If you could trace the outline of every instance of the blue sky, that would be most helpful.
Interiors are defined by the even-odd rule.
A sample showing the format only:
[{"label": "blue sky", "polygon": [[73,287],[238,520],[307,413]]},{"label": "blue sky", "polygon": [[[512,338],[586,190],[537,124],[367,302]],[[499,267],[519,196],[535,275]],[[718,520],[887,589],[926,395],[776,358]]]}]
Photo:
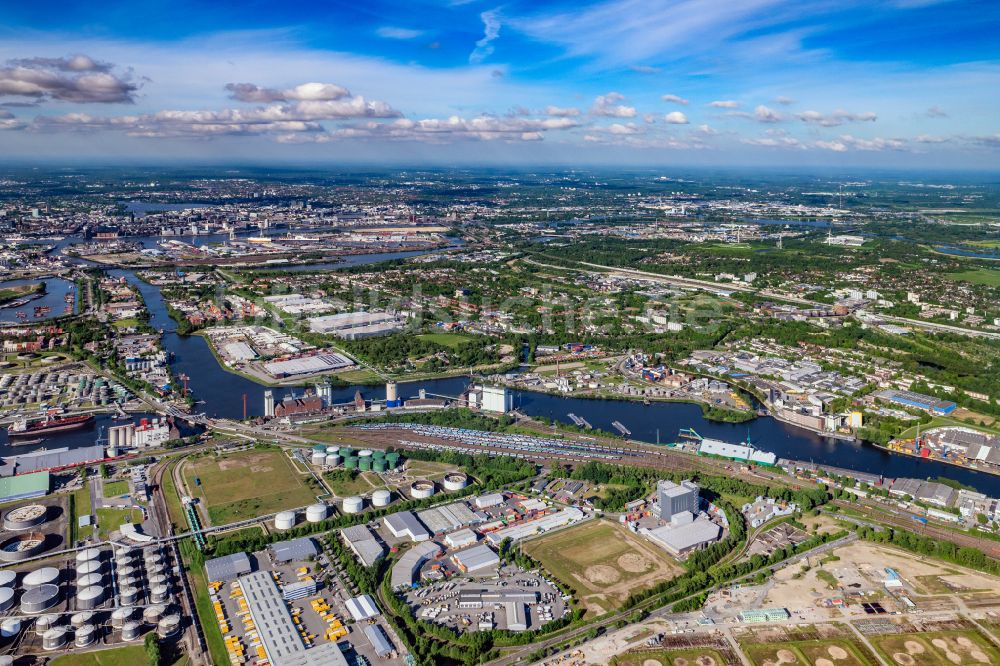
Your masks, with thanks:
[{"label": "blue sky", "polygon": [[485,0],[425,0],[364,2],[154,2],[5,3],[0,12],[0,146],[9,158],[375,162],[461,164],[870,165],[996,169],[1000,164],[1000,3],[921,0],[874,1],[730,0],[605,0],[598,2],[492,2]]}]

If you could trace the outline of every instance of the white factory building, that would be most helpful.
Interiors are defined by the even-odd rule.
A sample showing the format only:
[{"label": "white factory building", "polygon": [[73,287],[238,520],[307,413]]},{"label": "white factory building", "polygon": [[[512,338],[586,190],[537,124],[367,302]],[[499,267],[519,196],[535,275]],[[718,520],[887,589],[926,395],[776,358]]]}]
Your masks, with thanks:
[{"label": "white factory building", "polygon": [[777,457],[774,453],[759,450],[747,443],[733,444],[716,439],[706,438],[701,440],[698,451],[699,455],[713,455],[726,458],[766,465],[776,465]]},{"label": "white factory building", "polygon": [[682,557],[696,550],[700,549],[717,540],[721,533],[721,527],[705,518],[678,525],[672,524],[652,529],[642,528],[640,533],[652,540],[663,548],[674,557]]},{"label": "white factory building", "polygon": [[383,522],[386,527],[393,536],[399,538],[408,538],[414,542],[428,541],[431,535],[423,525],[411,511],[401,511],[384,517]]},{"label": "white factory building", "polygon": [[453,554],[451,558],[454,563],[462,572],[472,574],[481,573],[485,573],[489,571],[495,572],[500,563],[500,559],[496,552],[486,544],[481,544]]},{"label": "white factory building", "polygon": [[312,332],[317,333],[334,335],[349,340],[353,340],[382,335],[387,335],[401,330],[405,322],[404,318],[398,315],[379,312],[373,313],[361,312],[342,313],[311,318],[307,320]]}]

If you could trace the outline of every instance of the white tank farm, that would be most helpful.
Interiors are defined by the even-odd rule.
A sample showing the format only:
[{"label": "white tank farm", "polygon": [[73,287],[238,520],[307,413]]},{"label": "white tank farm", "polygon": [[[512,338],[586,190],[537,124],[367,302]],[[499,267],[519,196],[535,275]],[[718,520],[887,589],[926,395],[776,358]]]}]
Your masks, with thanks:
[{"label": "white tank farm", "polygon": [[275,528],[281,530],[290,529],[294,527],[296,523],[296,515],[294,511],[283,511],[275,515]]},{"label": "white tank farm", "polygon": [[11,638],[16,636],[21,632],[23,625],[21,620],[17,618],[9,618],[0,623],[0,637],[7,638]]},{"label": "white tank farm", "polygon": [[83,626],[83,625],[92,623],[94,616],[94,612],[82,611],[71,616],[70,623],[72,627],[77,628]]},{"label": "white tank farm", "polygon": [[29,589],[45,585],[53,585],[59,582],[60,576],[60,570],[54,567],[43,567],[27,574],[22,582],[23,588]]},{"label": "white tank farm", "polygon": [[2,587],[0,590],[0,612],[5,612],[11,609],[15,603],[15,589],[8,587]]},{"label": "white tank farm", "polygon": [[160,563],[164,561],[162,554],[158,551],[154,551],[144,554],[144,562],[147,567]]},{"label": "white tank farm", "polygon": [[125,607],[121,607],[112,612],[111,617],[111,623],[114,628],[121,628],[127,622],[131,620],[137,609],[126,606]]},{"label": "white tank farm", "polygon": [[105,599],[105,590],[103,586],[91,586],[80,590],[77,595],[76,602],[77,608],[83,610],[91,610],[97,608]]},{"label": "white tank farm", "polygon": [[166,612],[167,608],[166,604],[155,604],[144,609],[142,616],[144,623],[154,625],[158,623],[162,619]]},{"label": "white tank farm", "polygon": [[44,584],[27,590],[22,596],[20,602],[21,612],[25,614],[36,614],[41,613],[55,606],[60,601],[60,590],[58,586],[53,584]]},{"label": "white tank farm", "polygon": [[166,585],[159,585],[150,589],[150,598],[153,603],[163,603],[168,601],[170,592],[170,588]]},{"label": "white tank farm", "polygon": [[101,551],[96,548],[87,548],[77,553],[76,560],[78,567],[81,563],[98,560],[101,558]]},{"label": "white tank farm", "polygon": [[174,636],[179,633],[181,626],[181,615],[174,614],[162,618],[157,624],[157,635],[161,638],[168,638]]},{"label": "white tank farm", "polygon": [[121,603],[128,605],[133,605],[139,603],[141,594],[141,591],[137,588],[131,587],[120,590]]},{"label": "white tank farm", "polygon": [[326,464],[326,454],[323,452],[314,452],[311,457],[311,461],[313,465],[320,466]]},{"label": "white tank farm", "polygon": [[3,515],[3,527],[8,530],[15,531],[26,530],[46,522],[48,508],[43,505],[36,504],[19,507],[11,510]]},{"label": "white tank farm", "polygon": [[373,451],[368,449],[364,449],[364,450],[359,451],[358,456],[360,458],[369,458],[373,456]]},{"label": "white tank farm", "polygon": [[316,523],[321,522],[327,518],[328,513],[328,509],[326,505],[321,503],[317,503],[309,506],[306,510],[306,520],[310,523]]},{"label": "white tank farm", "polygon": [[104,577],[100,574],[96,573],[92,573],[80,577],[77,582],[77,588],[82,589],[88,587],[102,585],[104,584]]},{"label": "white tank farm", "polygon": [[51,651],[63,648],[69,642],[70,632],[66,627],[56,627],[45,632],[42,636],[42,645],[43,649]]},{"label": "white tank farm", "polygon": [[331,467],[335,467],[339,466],[342,462],[342,458],[339,454],[335,453],[328,453],[325,457],[325,465]]},{"label": "white tank farm", "polygon": [[389,505],[391,501],[391,491],[383,489],[372,492],[372,505],[376,507],[384,507]]},{"label": "white tank farm", "polygon": [[125,623],[121,628],[121,636],[123,641],[134,641],[140,639],[142,627],[141,623],[135,621],[131,621]]},{"label": "white tank farm", "polygon": [[90,560],[77,565],[76,572],[78,577],[89,574],[96,573],[100,573],[103,569],[103,563],[96,560]]},{"label": "white tank farm", "polygon": [[17,574],[11,570],[0,570],[0,587],[13,587],[16,581]]},{"label": "white tank farm", "polygon": [[445,490],[452,491],[456,491],[464,489],[468,484],[468,478],[465,474],[459,473],[450,473],[444,477],[443,484]]},{"label": "white tank farm", "polygon": [[411,497],[415,499],[423,499],[428,498],[434,495],[435,489],[433,481],[427,480],[418,480],[413,482],[410,488]]},{"label": "white tank farm", "polygon": [[362,497],[358,496],[354,496],[343,499],[343,512],[346,514],[353,514],[360,513],[364,507],[364,501]]},{"label": "white tank farm", "polygon": [[59,624],[60,617],[57,615],[44,615],[36,619],[34,628],[37,635],[41,635]]},{"label": "white tank farm", "polygon": [[97,635],[97,628],[92,624],[86,624],[76,628],[75,634],[75,646],[81,648],[90,646],[96,641]]}]

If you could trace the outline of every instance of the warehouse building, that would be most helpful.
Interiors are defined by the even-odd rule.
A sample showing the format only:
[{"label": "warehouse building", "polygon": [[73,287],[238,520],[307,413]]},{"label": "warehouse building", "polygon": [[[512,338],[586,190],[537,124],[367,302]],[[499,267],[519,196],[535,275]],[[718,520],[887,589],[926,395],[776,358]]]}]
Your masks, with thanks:
[{"label": "warehouse building", "polygon": [[23,475],[0,478],[0,502],[4,503],[45,496],[50,490],[50,477],[49,472],[39,472]]},{"label": "warehouse building", "polygon": [[386,313],[352,312],[354,313],[342,313],[311,318],[308,321],[311,332],[334,335],[349,340],[353,340],[394,333],[402,329],[404,322],[402,317]]},{"label": "warehouse building", "polygon": [[790,614],[786,608],[773,608],[771,609],[755,609],[743,611],[739,614],[740,621],[748,623],[781,622],[788,620]]},{"label": "warehouse building", "polygon": [[548,514],[540,518],[518,524],[514,526],[490,533],[486,538],[494,545],[499,545],[506,537],[514,541],[545,532],[577,522],[584,518],[584,513],[576,507],[569,507],[559,511]]},{"label": "warehouse building", "polygon": [[408,511],[401,511],[382,518],[383,522],[392,535],[398,538],[406,537],[415,542],[419,542],[429,540],[431,535],[412,512]]},{"label": "warehouse building", "polygon": [[435,542],[427,541],[416,545],[403,554],[392,568],[390,580],[391,587],[395,589],[411,586],[418,577],[422,566],[427,560],[437,556],[442,550]]},{"label": "warehouse building", "polygon": [[354,362],[342,354],[327,352],[320,352],[313,354],[299,357],[268,362],[263,364],[263,368],[267,373],[276,378],[285,378],[300,375],[312,374],[337,370],[353,366]]},{"label": "warehouse building", "polygon": [[418,512],[417,516],[422,524],[426,526],[434,535],[452,531],[479,522],[477,515],[462,501],[439,507],[433,508]]},{"label": "warehouse building", "polygon": [[246,553],[240,552],[206,561],[205,566],[206,574],[209,581],[220,582],[226,582],[235,580],[241,576],[251,573],[253,569],[251,561]]},{"label": "warehouse building", "polygon": [[371,644],[377,657],[381,659],[386,659],[390,658],[395,649],[380,625],[367,625],[364,630],[365,635]]},{"label": "warehouse building", "polygon": [[759,450],[747,443],[741,444],[733,444],[716,439],[704,438],[700,443],[698,451],[699,455],[711,455],[758,464],[773,466],[777,461],[777,456],[773,453]]},{"label": "warehouse building", "polygon": [[468,546],[473,545],[478,542],[478,536],[472,529],[462,529],[447,535],[444,539],[449,548],[455,549],[464,548]]},{"label": "warehouse building", "polygon": [[933,397],[909,391],[885,390],[874,393],[874,397],[893,403],[921,409],[937,415],[947,415],[954,411],[957,406],[955,402],[943,400]]},{"label": "warehouse building", "polygon": [[310,537],[302,537],[295,539],[278,543],[271,545],[271,552],[273,560],[280,563],[294,561],[299,562],[304,561],[319,554],[319,550],[315,542]]},{"label": "warehouse building", "polygon": [[496,552],[487,545],[481,544],[456,553],[452,555],[452,560],[459,569],[465,573],[486,573],[491,570],[495,572],[500,563],[500,559]]},{"label": "warehouse building", "polygon": [[385,553],[384,547],[377,539],[374,533],[365,525],[356,525],[341,530],[341,535],[344,541],[363,565],[367,567],[373,566]]},{"label": "warehouse building", "polygon": [[700,549],[717,540],[722,532],[720,526],[708,520],[697,520],[681,525],[669,525],[653,529],[643,528],[640,532],[658,544],[675,557],[683,557],[692,552]]},{"label": "warehouse building", "polygon": [[348,611],[355,622],[364,621],[382,614],[371,596],[366,594],[349,599],[345,604]]}]

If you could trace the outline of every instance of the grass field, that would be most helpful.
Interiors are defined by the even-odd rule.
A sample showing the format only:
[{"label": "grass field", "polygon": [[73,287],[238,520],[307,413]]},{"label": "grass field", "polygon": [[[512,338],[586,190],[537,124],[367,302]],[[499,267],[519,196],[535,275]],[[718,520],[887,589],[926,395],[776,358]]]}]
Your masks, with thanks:
[{"label": "grass field", "polygon": [[850,641],[839,639],[820,639],[815,640],[787,642],[781,643],[751,644],[742,646],[744,651],[754,666],[772,666],[779,664],[793,666],[797,664],[805,666],[828,666],[832,664],[839,666],[874,666]]},{"label": "grass field", "polygon": [[141,523],[142,519],[142,515],[140,511],[132,509],[98,508],[96,518],[99,535],[107,539],[112,532],[118,530],[121,525],[126,522]]},{"label": "grass field", "polygon": [[126,319],[117,320],[112,323],[116,328],[123,329],[129,328],[138,327],[140,323],[136,318],[124,318]]},{"label": "grass field", "polygon": [[417,336],[420,339],[439,344],[451,348],[456,348],[469,341],[471,337],[453,333],[430,333]]},{"label": "grass field", "polygon": [[971,270],[955,273],[947,273],[943,276],[954,281],[966,281],[974,284],[990,286],[1000,286],[1000,270],[996,270],[981,268],[982,269]]},{"label": "grass field", "polygon": [[903,666],[950,666],[954,664],[1000,664],[1000,654],[985,638],[973,630],[912,634],[904,634],[874,637],[870,639],[888,663]]},{"label": "grass field", "polygon": [[127,494],[129,491],[129,486],[127,481],[122,480],[120,481],[105,482],[103,485],[104,498],[109,498],[118,497]]},{"label": "grass field", "polygon": [[588,614],[599,614],[617,608],[632,592],[677,576],[684,570],[661,550],[637,537],[626,529],[606,521],[591,521],[585,524],[524,542],[523,551],[540,562],[556,578],[575,589]]},{"label": "grass field", "polygon": [[325,476],[325,481],[335,495],[339,497],[346,497],[354,495],[363,494],[384,486],[376,474],[369,472],[360,472],[352,479],[335,479]]},{"label": "grass field", "polygon": [[335,374],[336,378],[351,384],[378,384],[383,382],[383,379],[375,373],[362,367],[361,369],[351,370]]},{"label": "grass field", "polygon": [[[236,453],[219,458],[208,457],[189,460],[184,467],[184,475],[189,491],[206,505],[211,524],[218,525],[294,507],[304,506],[315,500],[315,494],[304,482],[305,477],[296,473],[282,451],[274,450],[250,450]],[[200,479],[200,485],[196,485],[195,478]]]},{"label": "grass field", "polygon": [[630,655],[628,654],[615,657],[611,663],[615,666],[684,666],[728,666],[725,658],[717,651],[710,648],[694,648],[678,650],[663,650]]},{"label": "grass field", "polygon": [[51,666],[141,666],[149,664],[143,645],[133,645],[120,648],[59,656],[50,662]]},{"label": "grass field", "polygon": [[85,483],[83,488],[74,492],[72,495],[73,499],[72,504],[73,509],[69,518],[70,522],[70,541],[75,544],[79,540],[89,538],[93,532],[93,526],[78,527],[78,518],[83,515],[89,515],[91,508],[90,483]]},{"label": "grass field", "polygon": [[919,427],[920,432],[925,432],[932,428],[951,426],[965,427],[991,434],[1000,434],[1000,429],[974,424],[970,424],[956,419],[945,417],[935,417],[929,423],[918,426],[912,426],[901,433],[897,438],[906,439],[911,439],[916,436]]}]

